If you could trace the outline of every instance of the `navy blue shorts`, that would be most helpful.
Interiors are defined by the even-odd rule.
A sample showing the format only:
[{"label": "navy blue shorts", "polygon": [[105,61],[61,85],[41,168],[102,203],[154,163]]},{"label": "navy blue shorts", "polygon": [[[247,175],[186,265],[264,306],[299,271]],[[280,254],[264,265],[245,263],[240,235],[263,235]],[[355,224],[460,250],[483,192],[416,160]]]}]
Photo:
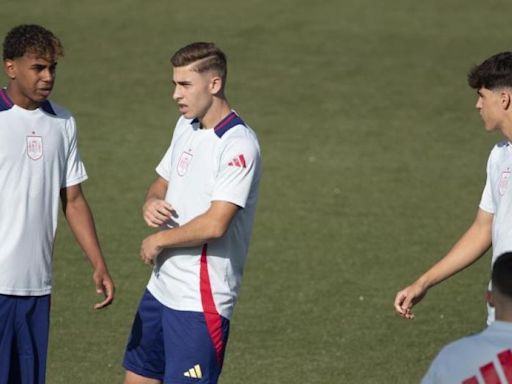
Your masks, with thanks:
[{"label": "navy blue shorts", "polygon": [[0,295],[0,384],[44,384],[45,380],[49,327],[50,295],[40,296],[22,296]]},{"label": "navy blue shorts", "polygon": [[124,368],[138,375],[174,384],[205,383],[216,384],[221,371],[229,330],[229,320],[217,314],[206,314],[202,312],[182,311],[173,310],[163,305],[146,290],[140,303],[133,325],[129,341],[126,350],[123,364]]}]

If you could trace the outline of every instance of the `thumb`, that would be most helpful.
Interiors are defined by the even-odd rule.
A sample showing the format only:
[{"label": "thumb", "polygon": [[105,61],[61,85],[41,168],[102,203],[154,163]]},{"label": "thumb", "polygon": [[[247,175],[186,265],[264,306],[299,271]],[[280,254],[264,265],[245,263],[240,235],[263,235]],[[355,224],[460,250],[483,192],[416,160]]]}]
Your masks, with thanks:
[{"label": "thumb", "polygon": [[103,284],[101,280],[97,280],[95,284],[96,288],[96,293],[98,294],[106,292]]}]

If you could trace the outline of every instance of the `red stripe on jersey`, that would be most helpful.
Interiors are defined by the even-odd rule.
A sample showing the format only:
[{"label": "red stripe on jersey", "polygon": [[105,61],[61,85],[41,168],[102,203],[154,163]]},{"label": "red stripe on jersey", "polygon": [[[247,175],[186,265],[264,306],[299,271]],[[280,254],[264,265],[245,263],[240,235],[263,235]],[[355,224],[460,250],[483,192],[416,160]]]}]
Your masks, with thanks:
[{"label": "red stripe on jersey", "polygon": [[240,156],[239,154],[239,159],[244,169],[245,167],[246,169],[246,162],[244,157],[242,153]]},{"label": "red stripe on jersey", "polygon": [[476,376],[474,376],[472,377],[467,379],[462,382],[462,384],[478,384],[478,380]]},{"label": "red stripe on jersey", "polygon": [[211,338],[217,354],[217,360],[220,367],[222,364],[222,352],[224,348],[221,317],[217,311],[214,300],[209,277],[207,259],[207,244],[204,244],[202,249],[200,271],[200,289],[202,306],[209,334]]},{"label": "red stripe on jersey", "polygon": [[501,382],[498,375],[494,365],[492,362],[480,367],[480,371],[483,377],[485,384],[501,384]]},{"label": "red stripe on jersey", "polygon": [[509,383],[512,383],[512,351],[510,350],[506,350],[498,354],[498,358],[502,367],[504,374],[506,378]]}]

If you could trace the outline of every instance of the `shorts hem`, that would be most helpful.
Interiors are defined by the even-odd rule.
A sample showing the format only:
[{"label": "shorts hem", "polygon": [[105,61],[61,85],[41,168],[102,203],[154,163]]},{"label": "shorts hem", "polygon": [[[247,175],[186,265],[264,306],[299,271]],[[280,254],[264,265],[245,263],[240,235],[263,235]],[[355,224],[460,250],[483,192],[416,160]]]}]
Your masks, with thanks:
[{"label": "shorts hem", "polygon": [[123,366],[126,370],[147,378],[159,380],[163,382],[164,378],[164,375],[151,372],[139,367],[134,366],[126,362],[123,362]]}]

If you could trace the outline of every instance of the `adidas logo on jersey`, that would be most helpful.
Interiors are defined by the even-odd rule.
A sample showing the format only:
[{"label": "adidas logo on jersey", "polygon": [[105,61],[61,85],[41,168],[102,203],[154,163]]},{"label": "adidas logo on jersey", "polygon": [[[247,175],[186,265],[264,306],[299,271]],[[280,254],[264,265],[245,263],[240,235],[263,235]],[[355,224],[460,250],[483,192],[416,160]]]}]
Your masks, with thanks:
[{"label": "adidas logo on jersey", "polygon": [[234,158],[231,162],[228,163],[228,166],[233,166],[237,167],[246,168],[246,162],[244,157],[243,154],[238,155],[240,156]]},{"label": "adidas logo on jersey", "polygon": [[184,371],[184,376],[187,377],[200,379],[202,378],[202,374],[199,363],[198,365],[197,363],[194,367],[185,372]]}]

